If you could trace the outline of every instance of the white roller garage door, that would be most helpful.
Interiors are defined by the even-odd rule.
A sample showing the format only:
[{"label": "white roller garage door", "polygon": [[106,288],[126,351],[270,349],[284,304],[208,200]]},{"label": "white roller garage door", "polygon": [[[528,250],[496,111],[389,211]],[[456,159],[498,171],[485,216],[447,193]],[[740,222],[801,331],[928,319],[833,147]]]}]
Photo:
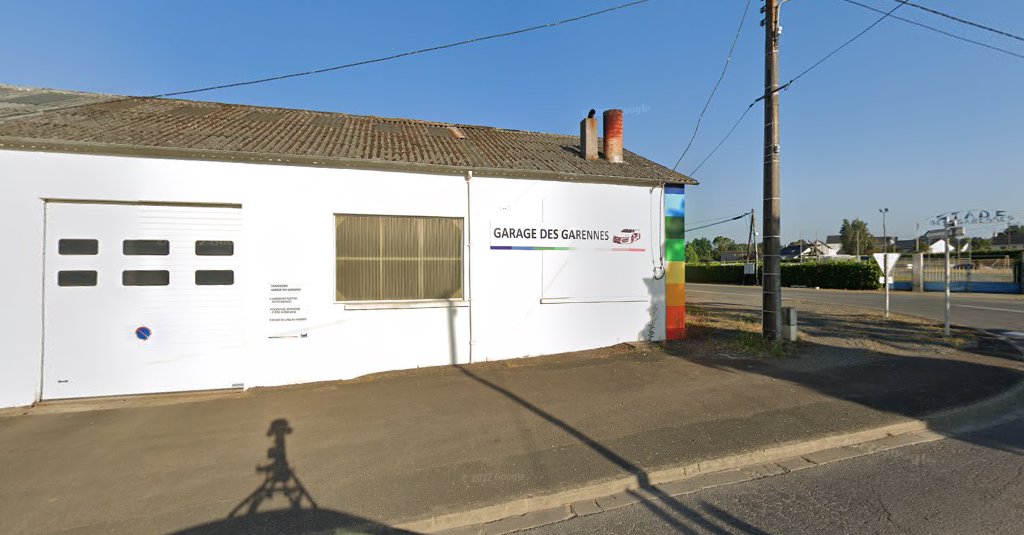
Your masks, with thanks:
[{"label": "white roller garage door", "polygon": [[45,247],[43,397],[50,399],[240,387],[242,342],[239,259],[242,252],[238,240],[241,228],[241,209],[231,207],[146,205],[105,203],[47,202]]}]

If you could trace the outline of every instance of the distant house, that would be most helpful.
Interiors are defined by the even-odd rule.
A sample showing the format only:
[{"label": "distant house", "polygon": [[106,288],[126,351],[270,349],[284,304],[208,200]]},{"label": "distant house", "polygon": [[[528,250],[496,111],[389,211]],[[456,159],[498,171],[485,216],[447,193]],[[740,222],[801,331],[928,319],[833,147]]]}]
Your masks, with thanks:
[{"label": "distant house", "polygon": [[1007,251],[1024,251],[1024,234],[1016,233],[1010,235],[1009,239],[1004,236],[999,236],[992,239],[992,245],[986,248],[990,250]]},{"label": "distant house", "polygon": [[[945,252],[946,244],[945,239],[939,239],[929,245],[926,252],[933,254],[941,254]],[[958,252],[967,252],[970,248],[970,241],[964,239]],[[949,248],[950,252],[957,252],[957,245],[952,241]]]},{"label": "distant house", "polygon": [[830,235],[826,237],[825,242],[828,247],[836,252],[837,255],[843,253],[842,248],[842,240],[840,235]]},{"label": "distant house", "polygon": [[[833,251],[832,255],[844,254],[851,255],[856,254],[858,251],[849,251],[843,250],[842,239],[840,235],[829,235],[823,244]],[[874,249],[878,251],[885,249],[886,241],[889,249],[891,251],[895,244],[900,241],[896,236],[891,236],[885,237],[876,235],[873,239]],[[862,249],[861,253],[866,254]],[[913,239],[909,241],[913,244]]]},{"label": "distant house", "polygon": [[753,254],[745,251],[724,251],[720,252],[720,260],[723,262],[743,262],[752,260]]},{"label": "distant house", "polygon": [[791,245],[784,248],[779,252],[782,259],[818,258],[831,257],[835,257],[839,252],[839,248],[833,248],[827,244],[816,239],[815,241],[798,245]]},{"label": "distant house", "polygon": [[906,239],[904,240],[896,240],[894,246],[895,252],[905,253],[909,254],[910,253],[916,252],[918,245],[919,241],[916,239]]},{"label": "distant house", "polygon": [[897,236],[886,236],[882,237],[876,236],[874,238],[874,246],[877,251],[890,250],[892,249],[895,243],[899,241]]},{"label": "distant house", "polygon": [[802,245],[788,245],[790,246],[783,247],[780,251],[780,255],[781,259],[788,260],[796,259],[800,257],[803,249]]}]

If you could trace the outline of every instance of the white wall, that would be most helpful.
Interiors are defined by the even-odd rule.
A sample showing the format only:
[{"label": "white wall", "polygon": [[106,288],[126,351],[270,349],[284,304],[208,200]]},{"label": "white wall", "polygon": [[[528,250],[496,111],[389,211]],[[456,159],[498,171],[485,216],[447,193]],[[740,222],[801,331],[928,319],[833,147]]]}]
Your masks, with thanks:
[{"label": "white wall", "polygon": [[[661,197],[650,188],[512,179],[472,178],[374,171],[28,152],[0,150],[0,219],[4,232],[0,279],[6,283],[0,347],[0,407],[26,405],[39,400],[42,364],[42,302],[44,199],[134,202],[229,203],[242,205],[243,234],[237,248],[240,265],[235,283],[244,290],[245,364],[241,374],[247,387],[342,379],[380,371],[545,354],[605,346],[624,341],[664,338],[664,281],[653,278],[662,232]],[[467,217],[465,297],[473,307],[355,310],[334,301],[334,213]],[[584,252],[498,251],[489,249],[491,221],[512,219],[586,226],[609,219],[613,225],[627,225],[641,232],[644,252]],[[271,339],[267,311],[268,285],[276,282],[303,285],[308,337]],[[563,303],[541,302],[544,297],[566,297]]]},{"label": "white wall", "polygon": [[[606,346],[628,341],[664,339],[664,279],[654,280],[654,270],[663,233],[659,191],[650,188],[561,182],[472,178],[470,187],[473,290],[472,324],[473,334],[472,357],[474,361],[505,359]],[[543,223],[548,226],[579,224],[583,229],[607,217],[611,224],[627,224],[641,231],[643,252],[586,252],[490,250],[492,223]],[[550,293],[552,283],[561,287],[559,294],[566,293],[564,282],[556,280],[558,267],[563,267],[581,282],[567,297]],[[542,302],[543,298],[568,297],[567,302]],[[559,259],[572,258],[564,267]],[[595,281],[609,281],[605,287]]]},{"label": "white wall", "polygon": [[[0,406],[28,405],[39,399],[42,347],[43,199],[61,199],[241,204],[244,229],[238,251],[246,266],[236,272],[236,284],[245,287],[246,386],[275,385],[355,377],[374,372],[468,361],[468,308],[440,308],[380,310],[349,310],[334,301],[334,213],[388,214],[466,217],[466,185],[464,177],[267,165],[0,151],[0,219],[5,235],[0,275],[6,286],[2,320],[4,330],[0,348]],[[267,287],[272,281],[303,285],[309,320],[308,338],[268,339]]]}]

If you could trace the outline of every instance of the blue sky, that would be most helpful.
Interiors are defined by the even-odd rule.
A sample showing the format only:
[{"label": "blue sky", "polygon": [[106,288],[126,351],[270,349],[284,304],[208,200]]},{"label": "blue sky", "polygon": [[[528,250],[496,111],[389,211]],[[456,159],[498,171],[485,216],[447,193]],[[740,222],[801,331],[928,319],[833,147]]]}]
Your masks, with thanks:
[{"label": "blue sky", "polygon": [[[1024,219],[1024,160],[1022,152],[1024,61],[961,42],[895,20],[887,20],[782,93],[782,192],[784,241],[836,233],[843,218],[863,217],[876,234],[882,234],[878,207],[889,207],[889,233],[912,238],[916,221],[940,212],[976,208],[1004,209]],[[328,74],[189,96],[194,99],[427,119],[574,134],[586,109],[625,108],[625,146],[670,167],[690,136],[696,118],[720,70],[746,0],[654,0],[649,3],[556,28]],[[0,81],[23,85],[145,95],[345,63],[561,19],[615,5],[620,1],[444,1],[312,2],[124,1],[90,2],[37,0],[7,3],[0,38]],[[687,189],[689,221],[736,214],[761,205],[762,113],[758,105],[719,152],[696,175],[703,185]],[[838,0],[799,0],[785,4],[782,16],[781,79],[788,80],[880,16]],[[711,149],[763,87],[763,34],[754,0],[727,76],[702,125],[701,133],[680,169],[689,173]],[[918,0],[922,4],[1024,35],[1024,3],[1017,0]],[[1024,45],[905,7],[895,13],[1024,54]],[[746,239],[744,223],[736,222],[692,233],[689,237],[724,235]],[[893,0],[860,0],[888,11]],[[972,234],[991,234],[993,228],[977,228]]]}]

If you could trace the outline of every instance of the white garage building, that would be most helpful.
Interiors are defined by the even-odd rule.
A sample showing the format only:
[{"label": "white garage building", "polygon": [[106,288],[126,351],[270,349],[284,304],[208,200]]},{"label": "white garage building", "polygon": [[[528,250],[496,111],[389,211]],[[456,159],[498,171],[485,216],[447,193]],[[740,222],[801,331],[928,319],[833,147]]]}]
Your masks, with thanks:
[{"label": "white garage building", "polygon": [[349,378],[374,372],[547,354],[666,337],[663,188],[681,197],[683,185],[696,182],[626,150],[617,164],[605,153],[586,160],[580,138],[475,126],[188,101],[126,97],[0,86],[0,220],[5,230],[0,276],[6,285],[0,353],[0,406],[21,406],[48,399],[277,385]]}]

